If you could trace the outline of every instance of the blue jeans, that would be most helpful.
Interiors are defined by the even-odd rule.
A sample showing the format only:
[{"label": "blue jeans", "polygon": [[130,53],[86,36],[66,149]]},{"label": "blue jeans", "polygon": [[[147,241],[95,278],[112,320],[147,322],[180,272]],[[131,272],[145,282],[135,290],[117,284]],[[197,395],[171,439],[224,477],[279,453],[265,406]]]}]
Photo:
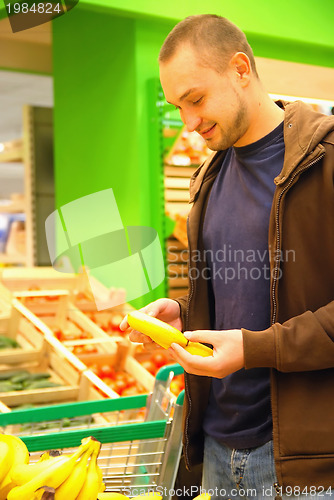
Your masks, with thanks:
[{"label": "blue jeans", "polygon": [[[202,486],[204,491],[211,495],[211,500],[274,500],[277,494],[274,486],[277,481],[274,462],[272,440],[261,447],[247,449],[233,450],[219,443],[207,435],[205,441],[203,476]],[[316,493],[315,488],[300,490],[291,488],[282,496],[282,500],[298,499],[303,500],[326,500],[334,498],[334,491],[323,490]]]}]

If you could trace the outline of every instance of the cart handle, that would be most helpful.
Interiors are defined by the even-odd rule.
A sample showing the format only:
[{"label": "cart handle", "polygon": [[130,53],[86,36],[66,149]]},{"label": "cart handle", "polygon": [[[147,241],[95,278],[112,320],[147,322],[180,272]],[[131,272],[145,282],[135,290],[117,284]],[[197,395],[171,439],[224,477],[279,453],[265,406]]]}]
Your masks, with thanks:
[{"label": "cart handle", "polygon": [[40,434],[25,436],[20,436],[20,438],[26,445],[30,452],[69,448],[80,446],[82,439],[92,436],[101,443],[107,443],[124,442],[138,440],[164,438],[166,431],[166,427],[170,424],[165,420],[154,421],[116,425],[112,426],[83,429],[77,429],[45,434]]},{"label": "cart handle", "polygon": [[182,390],[177,397],[176,403],[178,404],[176,405],[183,406],[185,394],[185,392],[186,391]]},{"label": "cart handle", "polygon": [[36,408],[17,410],[6,413],[0,414],[0,427],[4,427],[11,424],[20,424],[34,422],[41,422],[65,418],[72,418],[78,416],[90,415],[95,413],[99,413],[133,409],[138,409],[146,405],[148,394],[139,394],[141,395],[128,396],[114,399],[96,400],[44,406]]},{"label": "cart handle", "polygon": [[176,363],[174,364],[166,365],[160,368],[155,377],[157,381],[167,381],[167,380],[169,376],[170,372],[174,372],[174,375],[184,374],[184,370],[183,368],[180,364]]}]

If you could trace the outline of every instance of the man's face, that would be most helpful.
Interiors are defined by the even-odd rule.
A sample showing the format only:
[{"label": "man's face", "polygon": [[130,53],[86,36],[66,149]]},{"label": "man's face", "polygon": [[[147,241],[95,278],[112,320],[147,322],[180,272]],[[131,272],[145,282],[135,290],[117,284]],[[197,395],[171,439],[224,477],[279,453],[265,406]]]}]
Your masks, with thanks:
[{"label": "man's face", "polygon": [[237,144],[239,140],[246,132],[249,126],[249,121],[246,100],[232,67],[228,67],[224,73],[219,73],[210,67],[204,66],[194,49],[188,45],[181,45],[174,56],[169,61],[160,64],[160,78],[166,99],[179,109],[181,118],[190,132],[195,131],[201,135],[210,149],[216,151],[226,149]]}]

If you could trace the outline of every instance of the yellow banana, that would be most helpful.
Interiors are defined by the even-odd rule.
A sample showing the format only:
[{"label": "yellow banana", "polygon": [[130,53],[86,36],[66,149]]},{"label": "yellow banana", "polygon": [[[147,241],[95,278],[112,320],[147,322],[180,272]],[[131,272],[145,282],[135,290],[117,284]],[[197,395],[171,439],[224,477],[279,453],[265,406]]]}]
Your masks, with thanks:
[{"label": "yellow banana", "polygon": [[43,486],[37,490],[36,491],[32,500],[54,500],[55,498],[55,489],[47,486]]},{"label": "yellow banana", "polygon": [[[102,494],[105,490],[106,486],[103,482],[103,473],[96,460],[96,470],[98,478],[99,488],[98,492]],[[98,448],[98,453],[100,452],[101,444],[102,443],[96,442],[97,450]]]},{"label": "yellow banana", "polygon": [[201,493],[201,494],[194,498],[193,500],[210,500],[211,498],[211,496],[207,493]]},{"label": "yellow banana", "polygon": [[0,479],[2,482],[5,478],[11,466],[13,459],[13,451],[9,444],[4,441],[0,441]]},{"label": "yellow banana", "polygon": [[115,492],[102,492],[98,494],[97,499],[100,500],[129,500],[129,497],[126,496],[122,494]]},{"label": "yellow banana", "polygon": [[127,320],[131,328],[132,328],[148,336],[155,342],[165,349],[168,349],[172,343],[176,343],[180,345],[191,354],[194,354],[202,356],[211,356],[213,352],[210,348],[205,346],[201,343],[188,341],[179,330],[164,322],[140,311],[133,311],[127,314]]},{"label": "yellow banana", "polygon": [[41,461],[52,459],[61,455],[62,455],[62,452],[58,450],[51,450],[49,451],[43,452],[38,461],[39,462],[43,462]]},{"label": "yellow banana", "polygon": [[[77,459],[90,447],[90,441],[87,441],[79,447],[77,451],[70,456],[65,457],[65,460],[59,460],[52,463],[49,467],[25,484],[17,486],[10,491],[6,500],[20,500],[33,498],[35,492],[43,486],[48,486],[55,489],[60,486],[72,472],[75,466]],[[48,460],[44,462],[48,465]]]},{"label": "yellow banana", "polygon": [[156,492],[148,492],[143,494],[132,498],[131,500],[146,498],[151,499],[162,500],[162,495]]},{"label": "yellow banana", "polygon": [[87,466],[88,461],[93,451],[93,447],[90,447],[81,457],[79,461],[75,465],[73,470],[66,480],[56,489],[55,496],[55,500],[75,500],[81,489],[86,479],[88,467]]},{"label": "yellow banana", "polygon": [[210,348],[198,342],[193,342],[189,341],[188,345],[184,348],[187,352],[193,355],[198,355],[203,357],[212,356],[213,352],[214,351]]},{"label": "yellow banana", "polygon": [[27,448],[25,444],[21,439],[16,436],[10,435],[0,435],[0,441],[8,444],[12,448],[13,454],[12,462],[10,464],[10,468],[5,476],[2,480],[0,484],[0,500],[6,500],[7,496],[9,492],[15,485],[12,480],[11,476],[12,468],[20,464],[27,464],[29,461],[29,453]]},{"label": "yellow banana", "polygon": [[20,462],[28,463],[29,459],[29,453],[27,448],[24,442],[18,437],[14,435],[6,434],[0,434],[0,442],[4,442],[8,444],[13,450],[14,456],[14,460]]},{"label": "yellow banana", "polygon": [[100,449],[100,442],[96,445],[90,458],[86,478],[84,483],[78,495],[77,494],[76,500],[96,500],[98,496],[100,486],[99,481],[99,475],[97,471],[97,459]]},{"label": "yellow banana", "polygon": [[51,457],[47,459],[39,460],[38,462],[26,464],[18,464],[12,468],[11,474],[11,478],[15,486],[20,486],[25,484],[30,481],[38,475],[49,469],[53,464],[66,461],[68,459],[68,455],[59,455],[61,456]]},{"label": "yellow banana", "polygon": [[179,330],[164,322],[140,311],[133,311],[127,314],[127,320],[131,328],[132,328],[148,336],[159,345],[167,349],[173,342],[177,343],[183,347],[187,346],[187,340]]}]

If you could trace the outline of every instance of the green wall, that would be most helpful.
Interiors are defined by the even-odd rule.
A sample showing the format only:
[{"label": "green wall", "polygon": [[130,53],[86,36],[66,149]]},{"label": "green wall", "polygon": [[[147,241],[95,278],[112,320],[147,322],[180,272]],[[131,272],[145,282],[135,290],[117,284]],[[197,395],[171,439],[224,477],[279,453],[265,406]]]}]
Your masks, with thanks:
[{"label": "green wall", "polygon": [[[157,229],[163,243],[164,218],[162,200],[162,176],[157,162],[152,162],[150,142],[147,80],[157,76],[157,59],[159,48],[170,27],[152,24],[148,21],[119,18],[104,12],[94,12],[84,9],[79,5],[71,13],[53,22],[53,45],[55,112],[55,159],[56,207],[60,206],[82,196],[108,188],[113,189],[124,226],[146,225]],[[164,284],[135,303],[139,305],[163,295],[166,289]]]},{"label": "green wall", "polygon": [[334,32],[333,28],[334,6],[333,0],[281,0],[277,1],[259,0],[254,1],[246,0],[239,0],[235,3],[228,0],[208,0],[204,2],[200,0],[171,0],[167,2],[152,0],[80,0],[82,5],[99,9],[107,9],[117,15],[140,18],[147,17],[172,22],[173,24],[189,15],[208,13],[217,14],[227,17],[245,31],[254,49],[257,56],[277,58],[285,60],[334,67]]},{"label": "green wall", "polygon": [[[116,198],[122,197],[124,208],[124,217],[129,224],[138,222],[137,217],[129,208],[132,197],[138,186],[139,174],[136,168],[134,152],[137,141],[137,129],[135,121],[136,96],[133,91],[136,78],[134,60],[134,21],[77,9],[53,23],[54,94],[55,103],[55,148],[57,195],[57,203],[62,204],[89,193],[110,187],[114,189]],[[126,169],[126,181],[118,174]]]}]

